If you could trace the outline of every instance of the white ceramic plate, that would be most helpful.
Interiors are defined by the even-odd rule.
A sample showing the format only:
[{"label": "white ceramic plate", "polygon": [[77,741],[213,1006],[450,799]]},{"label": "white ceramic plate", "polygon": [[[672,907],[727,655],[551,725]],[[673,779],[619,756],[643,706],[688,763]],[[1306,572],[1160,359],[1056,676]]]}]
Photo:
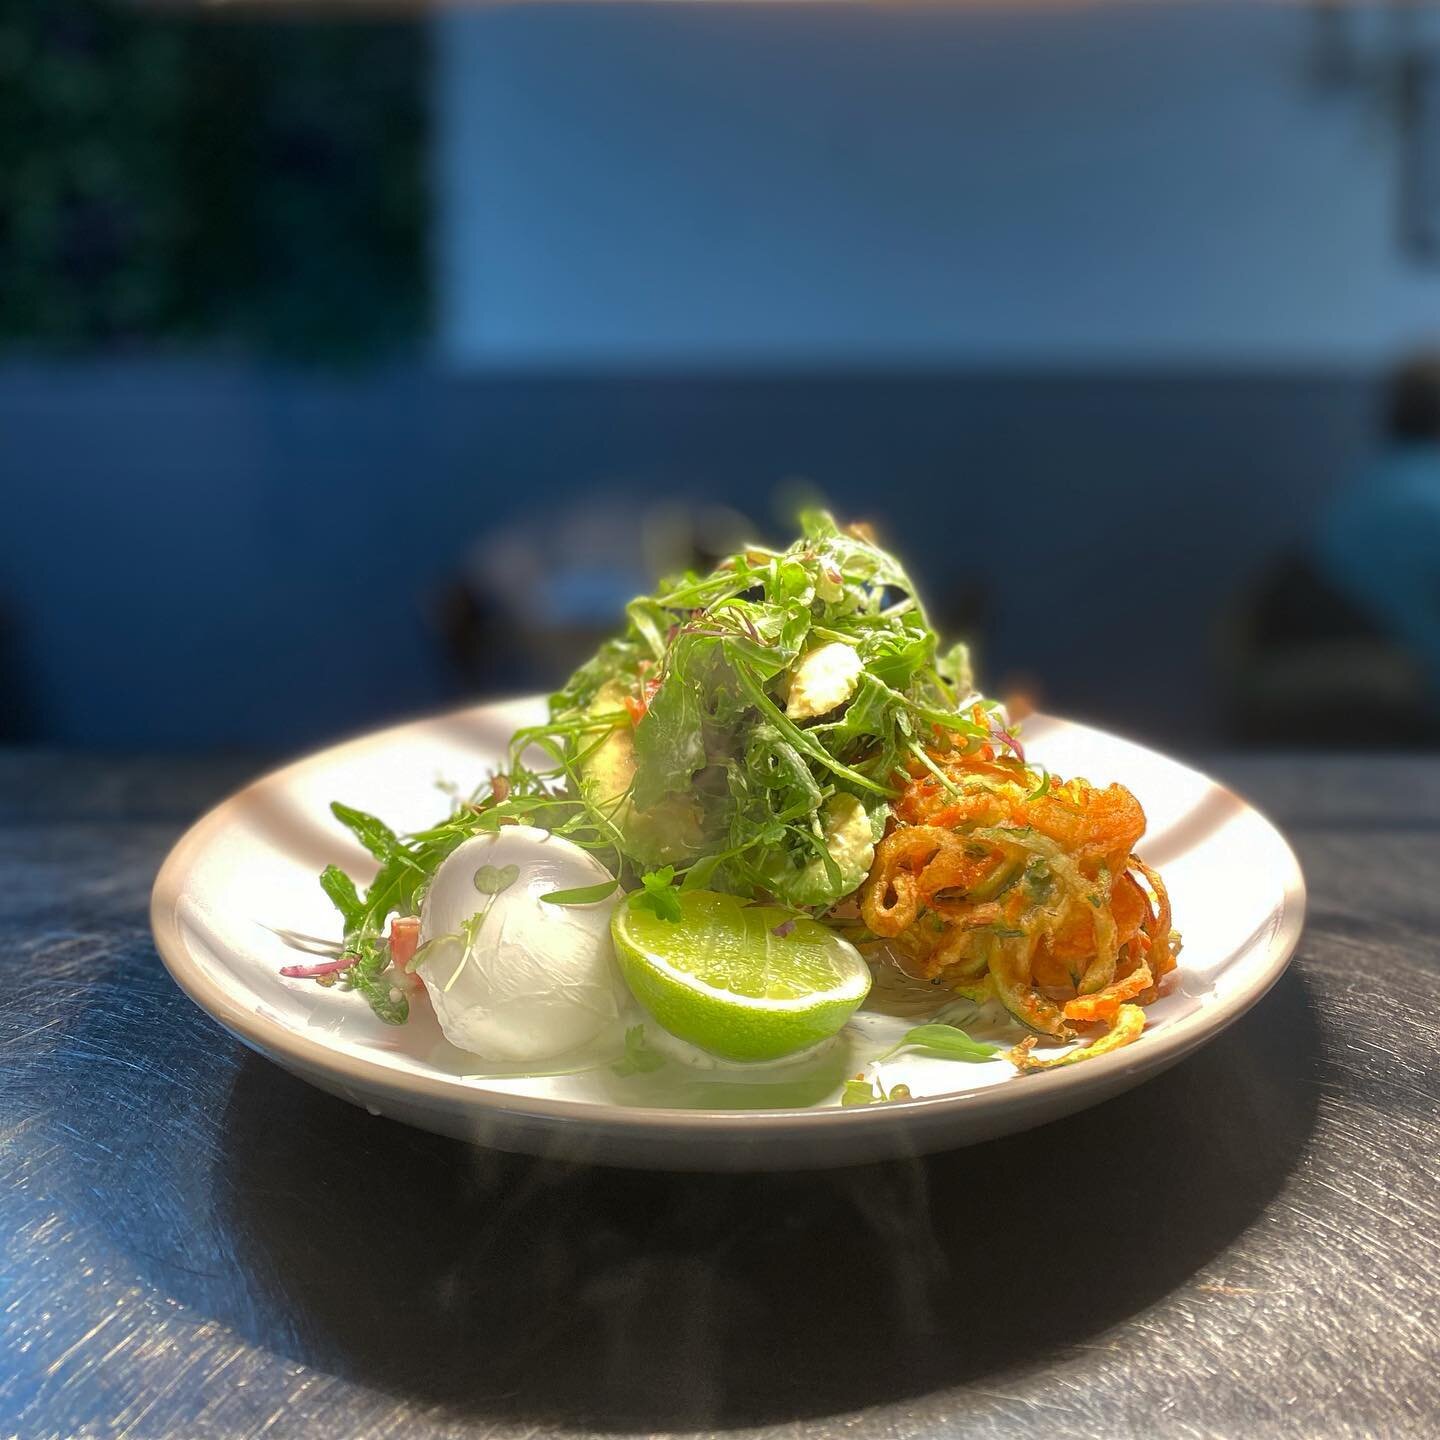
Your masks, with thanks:
[{"label": "white ceramic plate", "polygon": [[1176,1062],[1246,1012],[1281,975],[1299,937],[1305,889],[1295,857],[1274,827],[1230,791],[1160,754],[1087,727],[1040,716],[1026,723],[1027,754],[1057,773],[1125,783],[1139,796],[1150,822],[1139,852],[1166,877],[1185,944],[1178,967],[1138,1043],[1078,1066],[1022,1076],[1001,1060],[978,1064],[903,1055],[883,1066],[884,1084],[907,1083],[916,1099],[842,1109],[839,1084],[910,1022],[864,1010],[833,1052],[817,1060],[757,1079],[667,1064],[653,1074],[620,1078],[605,1064],[579,1075],[498,1078],[495,1068],[446,1044],[423,999],[404,1028],[383,1025],[358,996],[280,977],[279,968],[300,959],[279,932],[338,939],[338,918],[315,882],[327,862],[367,875],[374,865],[328,813],[333,798],[376,813],[401,831],[435,823],[449,804],[435,786],[440,778],[471,788],[490,770],[514,729],[544,715],[539,699],[482,706],[389,729],[328,749],[259,780],[206,815],[179,842],[159,873],[152,900],[152,923],[160,952],[173,977],[198,1004],[247,1044],[309,1082],[378,1114],[487,1145],[601,1163],[684,1169],[798,1168],[845,1164],[963,1145],[1040,1124],[1107,1098]]}]

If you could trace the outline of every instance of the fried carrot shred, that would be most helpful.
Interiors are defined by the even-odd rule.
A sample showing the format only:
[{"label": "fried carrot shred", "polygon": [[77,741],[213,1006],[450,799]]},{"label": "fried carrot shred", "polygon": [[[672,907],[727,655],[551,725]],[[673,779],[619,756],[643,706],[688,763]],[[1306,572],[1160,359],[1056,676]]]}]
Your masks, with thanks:
[{"label": "fried carrot shred", "polygon": [[1032,1055],[1037,1038],[1030,1035],[1007,1053],[1007,1058],[1023,1073],[1051,1069],[1078,1063],[1110,1053],[1138,1039],[1145,1026],[1144,1011],[1136,1004],[1121,1004],[1111,1030],[1089,1045],[1057,1056],[1042,1058]]},{"label": "fried carrot shred", "polygon": [[1123,1002],[1134,1000],[1150,989],[1153,983],[1148,965],[1143,962],[1127,976],[1093,994],[1080,996],[1064,1004],[1063,1011],[1066,1019],[1082,1023],[1113,1022]]}]

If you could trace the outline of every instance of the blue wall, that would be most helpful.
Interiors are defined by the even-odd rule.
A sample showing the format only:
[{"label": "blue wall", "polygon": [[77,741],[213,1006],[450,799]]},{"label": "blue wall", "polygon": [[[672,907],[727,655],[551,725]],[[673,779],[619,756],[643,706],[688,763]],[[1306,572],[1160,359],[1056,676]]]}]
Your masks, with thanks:
[{"label": "blue wall", "polygon": [[1316,504],[1361,464],[1371,443],[1372,386],[1354,375],[864,373],[769,377],[458,377],[413,370],[345,381],[237,369],[127,365],[0,372],[0,479],[6,542],[0,549],[0,608],[18,642],[0,666],[0,712],[25,710],[32,734],[66,744],[292,747],[452,700],[463,691],[444,663],[430,611],[439,585],[456,574],[470,542],[515,517],[590,514],[599,505],[637,515],[659,495],[726,500],[764,523],[779,481],[808,475],[849,515],[874,517],[905,554],[940,614],[977,587],[988,600],[980,630],[985,679],[1025,670],[1041,676],[1050,704],[1156,736],[1204,735],[1216,700],[1210,652],[1220,609],[1267,555],[1304,538]]},{"label": "blue wall", "polygon": [[[436,22],[439,244],[445,354],[456,362],[481,364],[1020,363],[1368,365],[1440,329],[1440,268],[1409,262],[1396,245],[1398,142],[1385,95],[1315,82],[1315,6],[1207,3],[1077,5],[764,4],[527,6],[445,12]],[[1348,6],[1368,66],[1388,52],[1382,15]]]}]

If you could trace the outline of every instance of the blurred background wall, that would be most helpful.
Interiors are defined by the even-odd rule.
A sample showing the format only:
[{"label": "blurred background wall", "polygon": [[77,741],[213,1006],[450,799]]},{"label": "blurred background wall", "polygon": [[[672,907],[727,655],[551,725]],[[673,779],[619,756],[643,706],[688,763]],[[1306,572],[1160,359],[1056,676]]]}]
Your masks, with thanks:
[{"label": "blurred background wall", "polygon": [[1440,333],[1435,47],[1418,7],[1250,4],[518,7],[397,20],[151,11],[90,0],[0,1],[0,477],[7,543],[0,552],[0,734],[71,745],[292,747],[471,694],[552,684],[659,562],[744,527],[783,540],[796,496],[818,490],[842,513],[876,519],[934,595],[938,614],[976,638],[984,679],[1147,737],[1192,748],[1234,737],[1233,642],[1259,577],[1306,543],[1322,505],[1375,460],[1383,376],[1393,359]]},{"label": "blurred background wall", "polygon": [[[470,364],[916,365],[1302,366],[1371,364],[1425,338],[1440,300],[1436,277],[1397,244],[1397,196],[1404,155],[1387,95],[1331,83],[1329,35],[1311,7],[1280,4],[1017,4],[998,6],[605,6],[446,13],[435,31],[437,198],[444,354]],[[1377,41],[1381,10],[1356,15],[1356,41]]]}]

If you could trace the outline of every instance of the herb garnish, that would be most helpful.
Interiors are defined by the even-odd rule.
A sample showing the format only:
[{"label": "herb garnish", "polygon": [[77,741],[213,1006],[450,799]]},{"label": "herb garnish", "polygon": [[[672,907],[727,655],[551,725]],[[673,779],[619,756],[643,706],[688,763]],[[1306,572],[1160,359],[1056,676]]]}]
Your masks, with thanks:
[{"label": "herb garnish", "polygon": [[642,889],[634,894],[632,903],[638,908],[650,909],[657,917],[673,923],[678,923],[683,919],[679,893],[673,884],[675,871],[673,866],[666,866],[657,871],[648,872],[641,876]]},{"label": "herb garnish", "polygon": [[645,1040],[643,1024],[627,1028],[625,1035],[623,1058],[610,1067],[616,1076],[624,1078],[634,1074],[650,1073],[660,1068],[665,1062],[665,1056],[649,1046]]},{"label": "herb garnish", "polygon": [[558,906],[580,906],[592,904],[602,901],[612,894],[619,884],[618,880],[613,878],[590,886],[552,891],[540,896],[541,901]]},{"label": "herb garnish", "polygon": [[888,1059],[904,1049],[915,1049],[946,1058],[974,1062],[987,1060],[997,1053],[999,1047],[974,1040],[957,1026],[941,1023],[928,1023],[911,1029],[893,1046],[877,1059],[881,1061]]}]

